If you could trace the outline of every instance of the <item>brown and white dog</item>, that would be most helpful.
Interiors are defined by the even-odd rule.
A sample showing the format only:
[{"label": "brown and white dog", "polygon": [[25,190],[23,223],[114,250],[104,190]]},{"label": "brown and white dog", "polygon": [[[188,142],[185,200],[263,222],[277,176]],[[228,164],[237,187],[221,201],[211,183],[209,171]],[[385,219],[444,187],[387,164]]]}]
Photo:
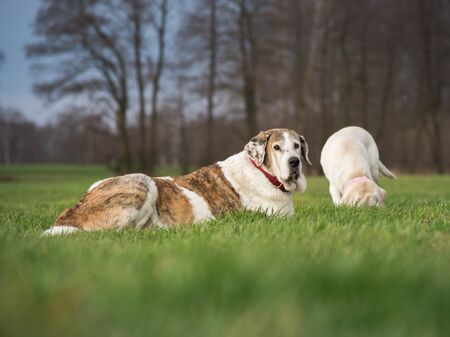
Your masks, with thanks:
[{"label": "brown and white dog", "polygon": [[302,171],[300,156],[309,163],[308,146],[304,137],[289,129],[273,129],[261,132],[246,144],[244,151],[234,155],[225,160],[183,176],[152,178],[144,174],[131,174],[110,178],[94,183],[75,206],[62,212],[56,220],[54,225],[43,234],[48,235],[68,233],[80,230],[92,230],[153,227],[168,227],[178,224],[189,224],[211,219],[223,213],[240,210],[262,211],[268,214],[291,215],[294,211],[292,196],[293,191],[303,192],[306,188],[306,181]]},{"label": "brown and white dog", "polygon": [[322,150],[320,160],[324,173],[330,184],[329,190],[333,201],[336,205],[359,206],[383,206],[386,193],[378,184],[379,172],[389,178],[393,178],[397,177],[387,169],[379,159],[379,154],[377,146],[372,136],[365,130],[359,127],[351,126],[342,129],[336,132],[328,138]]}]

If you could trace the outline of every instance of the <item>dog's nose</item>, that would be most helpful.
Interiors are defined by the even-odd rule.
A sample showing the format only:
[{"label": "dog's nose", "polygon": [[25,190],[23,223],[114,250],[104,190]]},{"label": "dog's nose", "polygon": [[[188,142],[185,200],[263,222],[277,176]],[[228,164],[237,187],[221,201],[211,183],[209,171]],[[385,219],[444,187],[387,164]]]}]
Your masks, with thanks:
[{"label": "dog's nose", "polygon": [[300,161],[301,160],[297,157],[292,157],[288,159],[288,163],[291,168],[298,168]]}]

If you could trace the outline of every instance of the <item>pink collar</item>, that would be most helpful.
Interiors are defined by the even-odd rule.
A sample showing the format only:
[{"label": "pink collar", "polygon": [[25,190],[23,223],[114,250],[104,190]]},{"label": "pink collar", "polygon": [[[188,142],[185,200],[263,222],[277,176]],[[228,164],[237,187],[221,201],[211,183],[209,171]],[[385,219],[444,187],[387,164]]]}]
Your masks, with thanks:
[{"label": "pink collar", "polygon": [[370,179],[365,175],[361,176],[358,176],[351,179],[344,184],[342,188],[342,194],[344,194],[345,190],[354,185],[362,183],[366,181],[370,181]]},{"label": "pink collar", "polygon": [[254,166],[263,173],[266,178],[277,188],[284,192],[288,192],[285,188],[284,186],[277,178],[266,171],[260,166],[255,163],[250,157],[249,159]]}]

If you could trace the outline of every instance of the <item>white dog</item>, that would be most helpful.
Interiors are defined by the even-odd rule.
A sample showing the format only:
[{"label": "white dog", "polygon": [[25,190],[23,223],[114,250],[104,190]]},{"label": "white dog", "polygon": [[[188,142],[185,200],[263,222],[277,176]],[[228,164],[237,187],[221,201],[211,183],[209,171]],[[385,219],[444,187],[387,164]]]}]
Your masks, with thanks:
[{"label": "white dog", "polygon": [[320,160],[324,173],[330,184],[329,190],[332,197],[333,202],[337,205],[360,206],[364,205],[373,206],[383,206],[386,194],[385,190],[378,186],[379,171],[388,178],[397,178],[394,174],[385,167],[379,159],[379,155],[377,146],[372,136],[365,129],[358,127],[352,126],[341,129],[329,137],[322,150]]},{"label": "white dog", "polygon": [[215,164],[205,167],[185,176],[152,178],[143,174],[132,174],[106,179],[93,184],[75,206],[62,212],[50,229],[45,232],[46,235],[69,233],[80,230],[91,230],[153,227],[168,227],[178,224],[188,224],[213,218],[223,213],[241,210],[263,211],[269,214],[293,214],[292,191],[303,192],[306,188],[306,181],[302,172],[301,157],[309,163],[307,144],[303,136],[298,135],[295,131],[286,129],[271,129],[260,133],[249,141],[243,151]]}]

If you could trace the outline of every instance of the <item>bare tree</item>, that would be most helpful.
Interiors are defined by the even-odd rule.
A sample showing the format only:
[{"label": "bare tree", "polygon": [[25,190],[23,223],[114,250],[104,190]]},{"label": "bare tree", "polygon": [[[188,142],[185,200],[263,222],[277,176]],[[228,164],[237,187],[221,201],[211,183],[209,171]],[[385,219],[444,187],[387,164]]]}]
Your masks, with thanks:
[{"label": "bare tree", "polygon": [[205,145],[202,151],[202,165],[210,164],[214,159],[214,147],[215,139],[214,135],[215,115],[216,106],[215,101],[217,95],[221,84],[219,76],[227,61],[223,54],[223,41],[221,41],[226,19],[218,14],[223,11],[226,6],[225,2],[218,0],[198,0],[193,3],[193,7],[186,11],[185,19],[178,34],[178,46],[182,52],[183,62],[192,68],[190,86],[193,94],[198,95],[206,100]]},{"label": "bare tree", "polygon": [[187,123],[185,113],[186,105],[186,101],[184,95],[186,77],[180,74],[177,78],[177,94],[175,100],[176,104],[175,108],[178,115],[179,121],[178,131],[179,135],[178,152],[178,159],[180,166],[182,174],[187,174],[189,171],[190,147],[185,144],[188,144],[187,135]]},{"label": "bare tree", "polygon": [[418,8],[420,24],[420,36],[419,38],[421,47],[420,54],[421,65],[420,66],[420,75],[423,92],[422,91],[423,103],[422,120],[424,124],[423,126],[429,138],[431,149],[432,157],[438,173],[444,173],[444,163],[442,155],[442,140],[440,120],[441,98],[443,90],[443,74],[444,59],[438,55],[435,44],[436,40],[440,43],[445,45],[445,39],[448,39],[449,35],[442,38],[441,13],[441,6],[445,6],[444,3],[438,0],[432,1],[418,0]]},{"label": "bare tree", "polygon": [[360,107],[361,119],[361,124],[364,128],[368,128],[369,98],[369,67],[368,63],[369,51],[368,40],[371,18],[370,14],[368,14],[369,10],[367,7],[369,2],[366,2],[363,13],[360,18],[361,22],[359,26],[360,27],[359,38],[360,38],[359,45],[359,53],[360,57],[359,64],[359,82],[361,93],[361,103]]},{"label": "bare tree", "polygon": [[143,59],[144,43],[144,30],[146,27],[149,20],[149,3],[145,0],[129,0],[128,2],[129,18],[131,22],[131,33],[133,44],[135,74],[138,94],[138,118],[139,140],[138,157],[140,170],[144,172],[147,170],[147,121],[146,112],[145,83],[145,79]]},{"label": "bare tree", "polygon": [[70,106],[53,121],[43,126],[39,126],[30,121],[18,109],[0,106],[0,164],[54,163],[101,164],[111,165],[114,155],[114,137],[104,118],[96,113],[88,113],[90,106]]},{"label": "bare tree", "polygon": [[95,95],[112,103],[118,137],[118,160],[117,167],[119,171],[130,171],[132,162],[128,139],[127,120],[127,114],[129,106],[128,80],[129,76],[127,46],[128,40],[123,33],[123,23],[117,21],[116,17],[120,8],[111,3],[98,0],[87,1],[79,0],[74,4],[70,1],[45,0],[40,9],[35,24],[35,32],[42,39],[38,42],[28,45],[27,50],[28,57],[40,60],[50,60],[45,69],[53,75],[53,79],[37,81],[34,86],[36,93],[46,96],[50,100],[58,100],[70,95],[79,95],[84,93],[90,96]]},{"label": "bare tree", "polygon": [[158,50],[158,54],[154,72],[152,76],[151,112],[150,121],[150,150],[149,171],[153,173],[158,155],[158,149],[157,142],[158,136],[157,132],[158,128],[158,97],[160,90],[160,84],[165,63],[166,30],[168,9],[168,0],[159,0],[156,4],[157,10],[157,18],[155,19],[154,26],[157,32]]},{"label": "bare tree", "polygon": [[[13,161],[14,152],[13,145],[18,132],[18,127],[24,120],[22,113],[15,109],[7,108],[0,106],[0,131],[1,136],[0,140],[1,150],[1,162],[4,164],[11,164]],[[23,136],[22,134],[19,136]]]},{"label": "bare tree", "polygon": [[256,1],[244,0],[239,0],[239,9],[237,18],[239,46],[241,61],[241,68],[243,81],[242,94],[244,102],[246,115],[247,134],[249,138],[257,133],[257,121],[256,116],[257,112],[256,91],[256,67],[257,61],[256,38],[254,30],[254,14],[255,16],[258,8]]},{"label": "bare tree", "polygon": [[209,18],[209,63],[208,82],[207,105],[207,142],[205,158],[205,163],[209,165],[212,161],[213,145],[214,115],[214,99],[216,84],[216,75],[217,53],[217,0],[209,0],[209,9],[210,13]]},{"label": "bare tree", "polygon": [[384,38],[381,45],[384,60],[381,67],[384,69],[384,79],[381,80],[380,93],[380,103],[379,122],[374,137],[377,143],[380,144],[384,143],[384,138],[386,131],[386,123],[389,112],[393,107],[392,103],[395,93],[395,74],[397,70],[397,65],[399,61],[398,49],[399,51],[398,41],[402,40],[403,23],[399,23],[397,19],[396,10],[392,8],[390,11],[386,11],[382,3],[381,7],[377,10],[381,12],[380,16],[384,23],[387,30],[379,34],[383,34]]},{"label": "bare tree", "polygon": [[330,95],[330,71],[329,67],[330,59],[330,30],[327,23],[329,22],[329,14],[330,6],[327,4],[322,4],[319,15],[320,15],[320,38],[319,43],[320,45],[318,57],[320,61],[320,71],[318,81],[319,81],[318,88],[318,92],[320,116],[322,124],[321,131],[321,142],[324,144],[332,128],[332,117],[330,113],[329,97]]},{"label": "bare tree", "polygon": [[341,28],[338,42],[342,60],[342,73],[343,81],[342,79],[341,97],[341,115],[342,125],[346,125],[350,122],[351,102],[352,102],[353,88],[352,74],[351,61],[349,52],[347,44],[348,44],[348,38],[350,22],[350,18],[348,14],[344,12],[343,16],[343,20],[342,29]]}]

